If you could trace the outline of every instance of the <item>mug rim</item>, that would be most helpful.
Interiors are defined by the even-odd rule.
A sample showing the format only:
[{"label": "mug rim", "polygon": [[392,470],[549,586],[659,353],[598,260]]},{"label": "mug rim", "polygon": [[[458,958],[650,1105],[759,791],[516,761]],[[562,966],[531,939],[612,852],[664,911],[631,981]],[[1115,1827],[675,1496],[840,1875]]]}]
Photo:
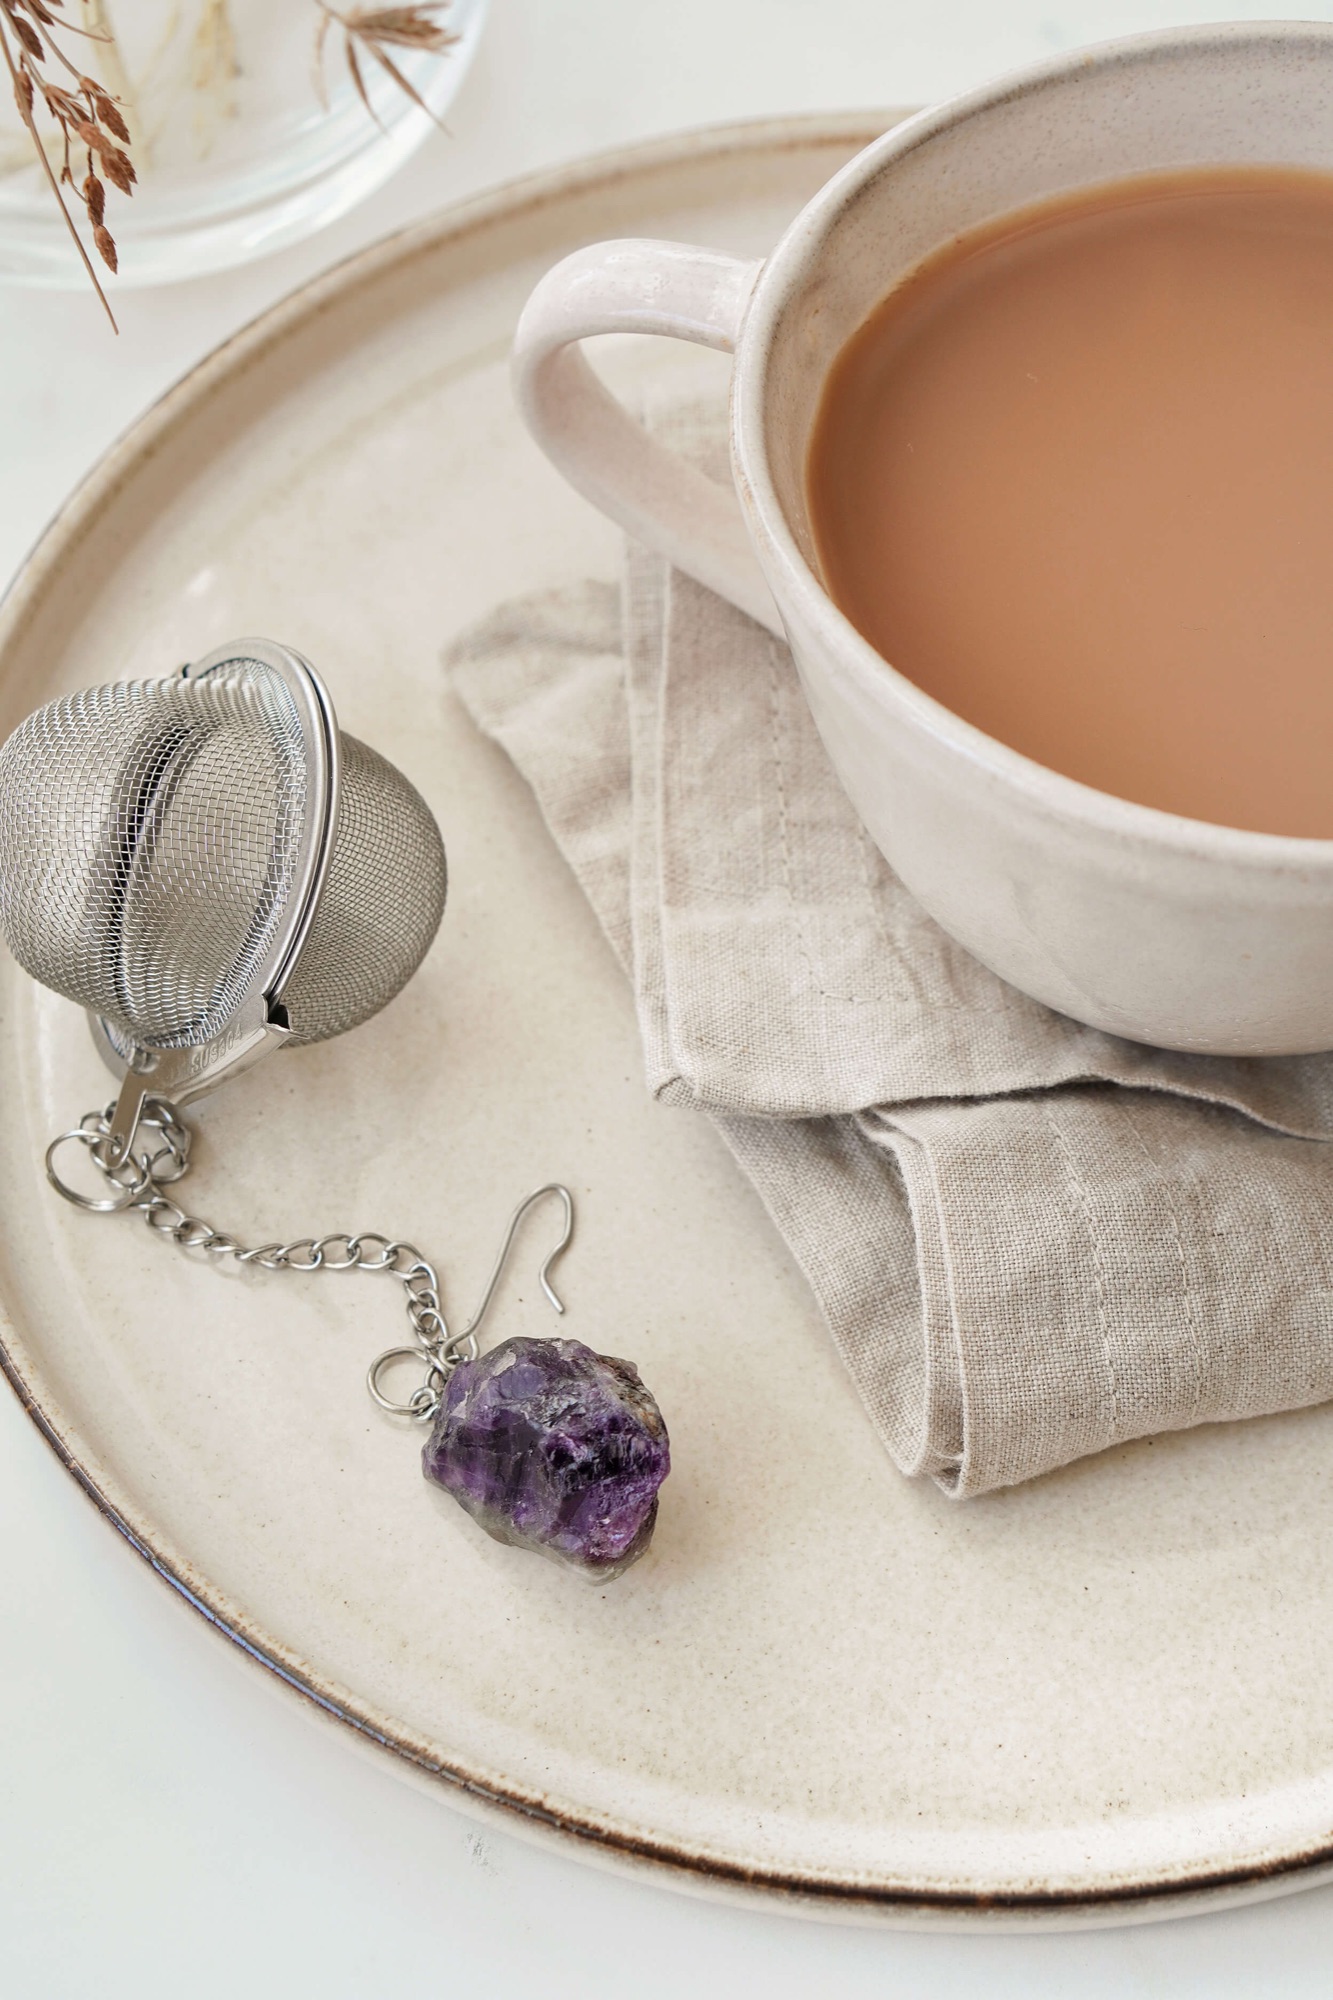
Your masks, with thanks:
[{"label": "mug rim", "polygon": [[1287,873],[1333,870],[1333,838],[1270,833],[1202,820],[1123,798],[1056,771],[984,732],[919,687],[877,651],[836,605],[799,546],[786,519],[771,475],[764,421],[768,366],[777,326],[810,256],[864,186],[889,166],[970,117],[1094,71],[1137,65],[1169,53],[1317,43],[1323,58],[1333,57],[1333,23],[1251,21],[1170,28],[1109,40],[1038,60],[916,113],[864,148],[825,184],[788,227],[759,272],[737,345],[731,404],[732,457],[737,488],[768,583],[778,604],[794,599],[820,639],[869,694],[889,698],[908,722],[972,764],[977,773],[1055,819],[1173,851],[1183,859],[1212,859]]}]

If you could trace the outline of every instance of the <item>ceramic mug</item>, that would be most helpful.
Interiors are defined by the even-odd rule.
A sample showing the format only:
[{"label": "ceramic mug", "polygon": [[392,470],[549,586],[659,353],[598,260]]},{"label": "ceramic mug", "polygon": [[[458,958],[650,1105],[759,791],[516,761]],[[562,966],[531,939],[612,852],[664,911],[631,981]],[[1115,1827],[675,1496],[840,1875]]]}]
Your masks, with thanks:
[{"label": "ceramic mug", "polygon": [[[803,492],[806,449],[824,381],[842,345],[895,283],[958,232],[1055,193],[1155,169],[1252,162],[1333,169],[1333,26],[1252,23],[1154,34],[1063,55],[909,119],[858,155],[803,209],[768,259],[750,263],[707,249],[654,241],[606,242],[574,253],[537,285],[519,324],[514,355],[517,398],[533,434],[569,482],[628,530],[788,640],[822,739],[847,792],[891,866],[935,919],[1005,980],[1066,1014],[1122,1036],[1179,1049],[1250,1055],[1333,1049],[1333,842],[1269,835],[1190,820],[1110,796],[1039,765],[968,724],[893,670],[834,605],[821,582]],[[588,336],[625,331],[665,334],[735,352],[730,417],[734,489],[720,487],[649,438],[599,382],[577,345]]]}]

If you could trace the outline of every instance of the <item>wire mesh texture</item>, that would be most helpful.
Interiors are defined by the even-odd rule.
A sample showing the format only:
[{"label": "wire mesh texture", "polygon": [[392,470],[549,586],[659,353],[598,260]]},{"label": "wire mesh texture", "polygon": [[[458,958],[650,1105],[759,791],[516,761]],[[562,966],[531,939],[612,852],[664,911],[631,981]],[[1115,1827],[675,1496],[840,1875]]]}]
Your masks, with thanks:
[{"label": "wire mesh texture", "polygon": [[[112,1029],[148,1050],[199,1046],[223,1032],[269,958],[296,890],[310,778],[301,717],[289,687],[262,663],[240,657],[194,681],[178,677],[103,686],[57,700],[27,718],[0,749],[0,922],[15,958],[34,978],[103,1017]],[[314,1042],[337,1035],[377,1012],[410,979],[436,932],[445,900],[445,859],[438,831],[425,802],[395,767],[353,738],[342,736],[343,773],[332,859],[310,932],[283,995],[295,1042]]]}]

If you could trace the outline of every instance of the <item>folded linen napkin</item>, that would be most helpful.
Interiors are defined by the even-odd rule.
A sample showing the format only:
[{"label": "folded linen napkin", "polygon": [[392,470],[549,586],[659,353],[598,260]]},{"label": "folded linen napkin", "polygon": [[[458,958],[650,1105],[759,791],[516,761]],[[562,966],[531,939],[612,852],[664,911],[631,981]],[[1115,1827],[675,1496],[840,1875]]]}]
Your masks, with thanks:
[{"label": "folded linen napkin", "polygon": [[[1294,1408],[1333,1396],[1333,1253],[1332,1058],[1218,1059],[1153,1050],[1087,1029],[1009,988],[945,935],[912,900],[865,835],[823,752],[785,647],[700,586],[631,544],[623,593],[593,582],[507,607],[450,650],[451,681],[479,727],[502,745],[525,777],[633,982],[650,1088],[664,1101],[710,1112],[802,1267],[873,1422],[899,1466],[962,1498],[1025,1479],[1120,1441],[1164,1430]],[[717,476],[727,476],[717,413],[693,410],[668,414],[656,426]]]}]

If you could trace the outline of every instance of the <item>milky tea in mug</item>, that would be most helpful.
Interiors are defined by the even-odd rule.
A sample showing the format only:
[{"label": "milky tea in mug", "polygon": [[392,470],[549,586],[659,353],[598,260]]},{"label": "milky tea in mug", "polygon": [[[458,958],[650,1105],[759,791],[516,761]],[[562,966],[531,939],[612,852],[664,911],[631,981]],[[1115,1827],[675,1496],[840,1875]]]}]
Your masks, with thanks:
[{"label": "milky tea in mug", "polygon": [[1153,173],[1057,197],[963,233],[933,254],[883,301],[841,350],[825,385],[807,456],[807,504],[823,578],[832,599],[888,662],[955,713],[1045,766],[1125,799],[1206,821],[1267,833],[1333,838],[1333,175],[1255,166]]},{"label": "milky tea in mug", "polygon": [[[580,247],[543,277],[520,318],[514,349],[515,392],[534,437],[579,492],[668,560],[786,639],[828,757],[873,842],[932,919],[1023,993],[1097,1029],[1160,1046],[1230,1057],[1333,1050],[1333,373],[1333,23],[1262,22],[1179,29],[1066,52],[908,119],[849,159],[801,208],[765,258],[636,237]],[[581,343],[613,333],[662,334],[733,351],[730,484],[714,483],[643,431],[590,367]]]}]

